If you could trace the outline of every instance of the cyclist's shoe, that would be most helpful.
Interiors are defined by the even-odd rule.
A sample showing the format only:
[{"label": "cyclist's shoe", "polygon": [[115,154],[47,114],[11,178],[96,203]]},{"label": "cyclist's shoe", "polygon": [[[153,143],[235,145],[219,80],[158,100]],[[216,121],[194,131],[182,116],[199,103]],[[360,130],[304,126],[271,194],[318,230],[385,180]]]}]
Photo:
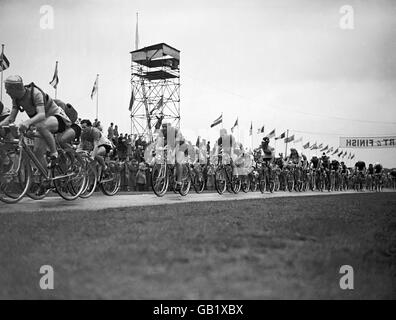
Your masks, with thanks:
[{"label": "cyclist's shoe", "polygon": [[59,163],[59,158],[56,156],[51,156],[50,159],[50,161],[48,165],[48,169],[52,169],[56,167]]}]

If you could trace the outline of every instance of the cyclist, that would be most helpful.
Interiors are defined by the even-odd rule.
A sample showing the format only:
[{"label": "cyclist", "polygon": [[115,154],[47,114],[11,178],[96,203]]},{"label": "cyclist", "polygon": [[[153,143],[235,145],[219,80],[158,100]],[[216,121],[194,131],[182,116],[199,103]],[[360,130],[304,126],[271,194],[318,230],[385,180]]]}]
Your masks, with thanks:
[{"label": "cyclist", "polygon": [[376,162],[373,167],[374,171],[374,175],[378,175],[379,177],[379,183],[382,184],[382,180],[383,168],[382,164],[378,162]]},{"label": "cyclist", "polygon": [[91,154],[92,159],[95,159],[99,164],[98,176],[100,177],[102,172],[104,172],[107,168],[105,161],[105,157],[111,153],[114,148],[114,146],[110,140],[103,135],[101,131],[97,128],[93,127],[90,120],[85,119],[81,121],[81,126],[82,130],[81,134],[80,143],[78,149],[84,149],[84,145],[90,144],[93,145],[93,150]]},{"label": "cyclist", "polygon": [[[70,119],[72,123],[71,123],[70,127],[65,130],[63,134],[59,137],[58,136],[58,141],[63,148],[65,147],[69,147],[69,145],[68,144],[73,142],[74,141],[79,141],[79,139],[81,135],[81,126],[77,118],[74,122]],[[64,110],[68,108],[73,108],[73,106],[69,103],[65,103],[62,101],[58,99],[54,99],[54,102]]]},{"label": "cyclist", "polygon": [[171,164],[175,163],[176,173],[176,190],[180,190],[182,183],[182,164],[185,158],[188,154],[188,147],[182,134],[180,130],[169,123],[164,122],[166,123],[162,123],[162,127],[160,131],[157,140],[157,147],[167,147],[167,159]]},{"label": "cyclist", "polygon": [[218,155],[218,159],[219,163],[223,163],[226,164],[230,163],[232,168],[232,172],[236,172],[236,167],[233,160],[237,157],[234,153],[234,152],[237,146],[236,143],[235,139],[232,134],[227,134],[227,130],[223,128],[221,129],[220,130],[220,136],[216,142],[214,146],[214,154]]},{"label": "cyclist", "polygon": [[334,171],[335,184],[336,186],[340,184],[339,182],[340,165],[339,161],[335,159],[333,159],[330,164],[330,170],[333,171]]},{"label": "cyclist", "polygon": [[55,141],[53,134],[62,134],[71,124],[70,120],[61,107],[57,106],[50,96],[32,83],[30,85],[24,86],[22,78],[17,75],[7,77],[5,81],[5,87],[7,94],[12,98],[12,109],[9,117],[2,121],[0,125],[6,125],[14,123],[19,111],[25,111],[29,117],[29,119],[21,123],[19,127],[21,131],[25,131],[31,126],[35,126],[41,137],[35,138],[34,147],[34,152],[41,163],[45,166],[47,165],[45,157],[44,157],[47,145],[50,151],[50,168],[56,165],[58,158],[58,154]]},{"label": "cyclist", "polygon": [[347,182],[345,183],[348,184],[349,175],[349,171],[347,167],[344,162],[341,162],[340,166],[340,170],[342,178],[343,179]]},{"label": "cyclist", "polygon": [[355,163],[355,170],[357,173],[361,173],[361,174],[365,175],[366,171],[366,165],[364,161],[359,161]]}]

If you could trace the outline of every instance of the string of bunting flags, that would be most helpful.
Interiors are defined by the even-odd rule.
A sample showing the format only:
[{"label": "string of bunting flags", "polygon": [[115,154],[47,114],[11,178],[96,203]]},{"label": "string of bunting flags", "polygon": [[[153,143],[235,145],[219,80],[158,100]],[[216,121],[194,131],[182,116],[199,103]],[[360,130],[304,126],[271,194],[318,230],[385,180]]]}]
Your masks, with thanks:
[{"label": "string of bunting flags", "polygon": [[[264,136],[270,139],[274,138],[276,140],[274,141],[283,139],[283,142],[287,144],[292,142],[295,144],[302,143],[302,149],[310,151],[314,150],[343,159],[346,157],[351,160],[355,158],[355,154],[349,153],[340,149],[340,147],[335,148],[327,144],[319,143],[317,141],[313,142],[305,142],[303,145],[303,136],[297,137],[293,134],[289,136],[287,131],[282,132],[280,135],[276,136],[276,129],[274,129]],[[210,126],[212,128],[218,125],[223,123],[223,114],[222,114],[212,122]],[[238,117],[231,128],[231,132],[233,133],[236,127],[239,127],[239,119]],[[265,130],[265,126],[264,125],[257,128],[257,134],[263,134]],[[251,121],[249,132],[249,136],[253,136],[253,121]]]}]

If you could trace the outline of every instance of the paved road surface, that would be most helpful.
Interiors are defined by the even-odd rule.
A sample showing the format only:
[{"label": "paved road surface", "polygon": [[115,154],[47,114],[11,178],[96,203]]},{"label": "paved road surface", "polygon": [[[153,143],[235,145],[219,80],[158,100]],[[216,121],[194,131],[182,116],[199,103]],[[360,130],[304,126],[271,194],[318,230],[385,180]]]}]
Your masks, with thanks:
[{"label": "paved road surface", "polygon": [[11,205],[0,203],[0,213],[27,212],[73,211],[80,210],[95,211],[110,208],[119,208],[157,205],[194,202],[228,201],[233,200],[259,199],[263,199],[289,197],[312,196],[323,195],[327,196],[356,193],[355,191],[337,192],[309,192],[277,192],[272,194],[268,193],[262,194],[260,192],[248,193],[231,194],[227,192],[221,196],[216,193],[206,193],[198,194],[192,193],[184,197],[173,193],[168,192],[165,196],[160,198],[152,193],[138,194],[118,194],[112,197],[106,196],[99,192],[88,199],[80,199],[73,201],[66,201],[58,197],[48,197],[39,201],[35,201],[28,198],[22,199],[19,203]]}]

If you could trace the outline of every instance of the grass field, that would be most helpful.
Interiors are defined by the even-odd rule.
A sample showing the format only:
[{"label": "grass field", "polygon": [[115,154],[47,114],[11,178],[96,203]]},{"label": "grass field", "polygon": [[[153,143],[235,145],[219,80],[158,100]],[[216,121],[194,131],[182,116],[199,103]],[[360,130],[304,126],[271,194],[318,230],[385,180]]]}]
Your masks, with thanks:
[{"label": "grass field", "polygon": [[[194,203],[91,212],[69,212],[0,214],[0,298],[78,299],[82,298],[95,299],[268,299],[396,299],[396,193],[373,194],[286,198],[208,203]],[[43,291],[39,287],[39,270],[41,265],[51,265],[55,272],[55,289]],[[339,269],[341,265],[351,265],[354,269],[354,290],[341,290],[339,286]]]}]

